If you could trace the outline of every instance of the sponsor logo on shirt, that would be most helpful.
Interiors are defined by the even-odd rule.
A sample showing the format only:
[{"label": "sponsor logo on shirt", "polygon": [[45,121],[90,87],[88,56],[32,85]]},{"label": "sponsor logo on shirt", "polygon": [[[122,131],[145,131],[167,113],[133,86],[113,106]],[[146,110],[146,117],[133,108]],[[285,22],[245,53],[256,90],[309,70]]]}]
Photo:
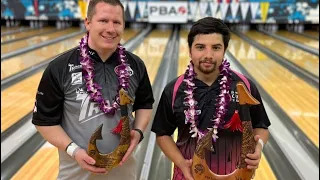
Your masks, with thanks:
[{"label": "sponsor logo on shirt", "polygon": [[96,53],[94,51],[90,50],[88,51],[90,55],[94,55]]},{"label": "sponsor logo on shirt", "polygon": [[82,72],[78,72],[76,73],[72,73],[71,76],[72,78],[71,85],[75,85],[82,84]]},{"label": "sponsor logo on shirt", "polygon": [[83,68],[82,67],[81,63],[80,65],[76,65],[68,63],[70,64],[68,64],[69,68],[69,72],[73,72],[75,70]]},{"label": "sponsor logo on shirt", "polygon": [[[127,65],[127,71],[128,71],[130,76],[131,76],[135,73],[134,72],[129,65],[128,67]],[[114,70],[117,75],[119,75],[120,68],[119,70],[120,65],[118,66],[116,66]]]},{"label": "sponsor logo on shirt", "polygon": [[[90,97],[88,93],[81,88],[77,88],[79,89],[76,89],[76,96],[77,94],[76,100],[82,100],[80,109],[79,122],[82,123],[87,122],[94,119],[95,118],[104,114],[100,109],[98,104],[94,102],[90,101]],[[106,102],[109,106],[110,105],[110,101],[106,100]]]},{"label": "sponsor logo on shirt", "polygon": [[231,93],[232,102],[239,102],[238,96],[238,92],[234,91],[229,92]]}]

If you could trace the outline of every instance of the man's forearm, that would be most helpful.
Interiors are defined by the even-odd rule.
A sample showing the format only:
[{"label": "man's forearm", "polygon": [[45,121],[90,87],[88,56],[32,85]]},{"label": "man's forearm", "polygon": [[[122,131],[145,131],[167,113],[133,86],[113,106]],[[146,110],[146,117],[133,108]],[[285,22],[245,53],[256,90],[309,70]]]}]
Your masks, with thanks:
[{"label": "man's forearm", "polygon": [[176,165],[177,165],[181,170],[183,165],[184,167],[185,160],[180,151],[177,147],[174,141],[171,136],[163,135],[165,136],[157,136],[156,141],[157,139],[157,144],[158,144],[165,155]]},{"label": "man's forearm", "polygon": [[262,140],[263,140],[264,144],[266,144],[269,138],[269,131],[268,129],[260,128],[257,128],[253,129],[254,136],[255,135],[259,135]]},{"label": "man's forearm", "polygon": [[69,145],[72,140],[70,138],[65,132],[60,125],[55,125],[57,126],[36,126],[36,128],[43,137],[50,143],[56,147],[60,150],[65,151],[66,147]]},{"label": "man's forearm", "polygon": [[140,110],[136,110],[135,115],[135,119],[134,128],[140,129],[140,130],[144,131],[146,128],[151,118],[152,110],[153,109],[138,109]]}]

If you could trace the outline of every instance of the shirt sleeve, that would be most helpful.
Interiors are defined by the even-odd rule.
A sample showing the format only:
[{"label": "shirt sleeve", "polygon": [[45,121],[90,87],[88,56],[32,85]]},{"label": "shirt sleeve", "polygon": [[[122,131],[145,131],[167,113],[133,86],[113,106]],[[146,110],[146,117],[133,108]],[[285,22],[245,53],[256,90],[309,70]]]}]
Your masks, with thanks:
[{"label": "shirt sleeve", "polygon": [[151,84],[149,78],[146,68],[143,63],[143,72],[144,72],[140,81],[139,80],[139,85],[138,87],[135,95],[136,95],[135,101],[133,107],[133,111],[135,111],[139,109],[152,109],[154,101],[153,93]]},{"label": "shirt sleeve", "polygon": [[153,123],[151,130],[152,131],[158,136],[161,136],[166,135],[171,136],[174,132],[177,127],[177,124],[175,120],[174,115],[171,108],[171,101],[168,96],[171,93],[165,93],[166,89],[165,89],[162,94],[158,105],[156,113],[154,118]]},{"label": "shirt sleeve", "polygon": [[257,88],[253,82],[251,81],[250,80],[251,92],[252,96],[260,102],[260,104],[258,105],[254,105],[250,107],[250,112],[252,124],[253,128],[261,128],[268,129],[268,128],[271,124],[268,117],[263,104],[260,94]]},{"label": "shirt sleeve", "polygon": [[36,96],[36,100],[34,109],[33,114],[32,123],[39,126],[49,126],[61,124],[61,120],[63,111],[63,106],[64,94],[61,88],[59,81],[59,73],[56,66],[55,69],[51,62],[44,72],[41,79]]}]

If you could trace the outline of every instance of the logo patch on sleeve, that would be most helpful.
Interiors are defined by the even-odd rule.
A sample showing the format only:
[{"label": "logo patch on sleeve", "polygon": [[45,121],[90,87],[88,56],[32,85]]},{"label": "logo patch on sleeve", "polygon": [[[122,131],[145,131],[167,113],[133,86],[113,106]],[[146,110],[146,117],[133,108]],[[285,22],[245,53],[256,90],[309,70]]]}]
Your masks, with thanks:
[{"label": "logo patch on sleeve", "polygon": [[35,114],[37,111],[37,101],[35,101],[35,105],[33,111]]}]

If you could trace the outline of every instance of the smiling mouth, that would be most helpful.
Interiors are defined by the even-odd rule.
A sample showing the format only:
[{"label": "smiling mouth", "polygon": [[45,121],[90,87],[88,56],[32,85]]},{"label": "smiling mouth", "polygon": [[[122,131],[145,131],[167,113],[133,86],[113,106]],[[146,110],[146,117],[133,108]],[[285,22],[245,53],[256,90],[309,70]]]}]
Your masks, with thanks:
[{"label": "smiling mouth", "polygon": [[108,40],[112,40],[116,38],[117,37],[109,37],[101,36],[105,39]]}]

